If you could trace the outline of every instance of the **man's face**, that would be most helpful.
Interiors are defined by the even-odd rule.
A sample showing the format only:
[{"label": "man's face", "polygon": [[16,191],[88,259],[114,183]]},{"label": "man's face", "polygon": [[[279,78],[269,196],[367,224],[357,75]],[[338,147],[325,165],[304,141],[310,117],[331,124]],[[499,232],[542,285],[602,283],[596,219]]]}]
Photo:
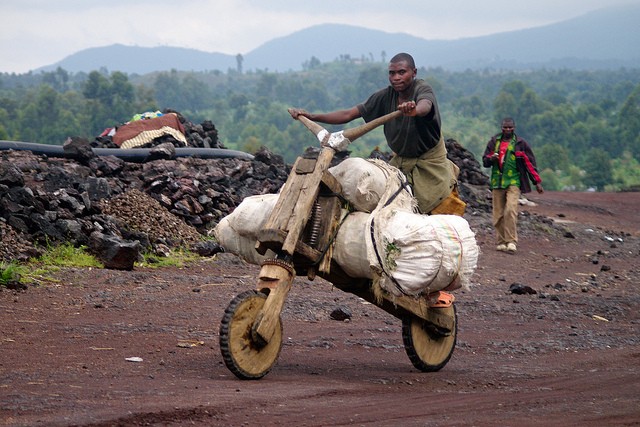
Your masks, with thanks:
[{"label": "man's face", "polygon": [[393,62],[389,64],[388,73],[389,71],[389,81],[393,88],[398,92],[402,92],[406,90],[411,84],[416,74],[416,70],[409,67],[406,61],[401,61],[399,62]]},{"label": "man's face", "polygon": [[510,122],[503,122],[502,125],[502,133],[504,137],[509,138],[513,135],[515,128],[514,123]]}]

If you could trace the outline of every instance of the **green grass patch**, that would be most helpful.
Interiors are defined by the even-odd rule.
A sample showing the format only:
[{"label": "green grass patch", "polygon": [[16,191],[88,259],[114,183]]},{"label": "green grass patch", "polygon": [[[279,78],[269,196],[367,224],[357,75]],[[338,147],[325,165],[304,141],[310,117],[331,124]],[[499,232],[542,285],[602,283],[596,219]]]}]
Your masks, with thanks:
[{"label": "green grass patch", "polygon": [[21,269],[19,265],[14,262],[8,263],[0,263],[0,286],[6,287],[12,283],[16,282],[20,282],[21,274]]},{"label": "green grass patch", "polygon": [[[34,258],[23,264],[15,262],[7,263],[0,263],[0,286],[6,287],[12,283],[16,283],[36,285],[60,282],[55,278],[55,274],[64,268],[104,268],[103,264],[96,258],[88,252],[85,246],[75,247],[69,243],[56,246],[49,246],[41,256]],[[142,261],[136,262],[135,266],[143,268],[183,267],[202,258],[199,255],[186,249],[177,249],[170,252],[168,256],[162,256],[151,253],[142,253]]]},{"label": "green grass patch", "polygon": [[75,247],[70,244],[63,244],[58,246],[49,247],[47,251],[40,257],[32,262],[38,264],[42,264],[47,266],[64,267],[88,267],[103,268],[104,266],[92,255],[87,252],[85,246]]},{"label": "green grass patch", "polygon": [[17,262],[5,263],[0,263],[0,286],[7,286],[10,282],[15,282],[23,284],[41,284],[49,282],[57,282],[53,275],[61,269],[66,267],[87,268],[103,268],[104,266],[93,256],[86,251],[86,246],[76,247],[70,244],[63,244],[56,246],[49,246],[43,254],[36,258],[32,258],[27,262],[22,264]]},{"label": "green grass patch", "polygon": [[186,249],[179,249],[177,250],[172,250],[169,256],[161,256],[151,253],[143,253],[143,262],[135,264],[142,267],[158,268],[167,267],[183,267],[202,258],[199,255]]}]

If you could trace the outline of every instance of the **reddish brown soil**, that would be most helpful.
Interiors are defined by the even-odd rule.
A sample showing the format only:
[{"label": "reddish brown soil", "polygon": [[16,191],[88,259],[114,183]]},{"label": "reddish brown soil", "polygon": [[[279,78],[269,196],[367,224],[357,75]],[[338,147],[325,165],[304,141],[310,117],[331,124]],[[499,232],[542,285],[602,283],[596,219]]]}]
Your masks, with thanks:
[{"label": "reddish brown soil", "polygon": [[[458,344],[449,363],[436,374],[416,371],[404,351],[399,320],[324,281],[298,278],[283,310],[284,344],[278,362],[270,373],[259,381],[238,381],[225,366],[218,348],[218,327],[225,308],[234,296],[255,286],[257,268],[226,253],[181,269],[137,269],[131,272],[104,270],[63,270],[56,282],[20,291],[0,290],[0,424],[8,426],[272,425],[309,426],[343,425],[420,426],[471,425],[609,426],[640,425],[640,193],[547,193],[529,196],[538,206],[522,206],[519,249],[515,256],[496,252],[487,214],[467,214],[482,251],[472,290],[455,292],[459,324]],[[329,313],[338,306],[347,306],[353,315],[350,321],[330,320]],[[513,282],[532,287],[537,294],[517,295],[508,291]],[[131,357],[142,357],[142,362],[126,361]]]}]

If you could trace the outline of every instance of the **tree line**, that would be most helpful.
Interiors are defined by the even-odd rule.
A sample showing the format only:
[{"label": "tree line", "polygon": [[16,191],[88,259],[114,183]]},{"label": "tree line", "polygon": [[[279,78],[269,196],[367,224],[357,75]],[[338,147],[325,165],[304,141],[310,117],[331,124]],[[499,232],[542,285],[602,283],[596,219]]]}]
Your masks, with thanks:
[{"label": "tree line", "polygon": [[[286,108],[298,107],[313,111],[327,111],[350,107],[364,101],[374,91],[388,85],[386,63],[339,60],[325,63],[311,57],[300,71],[274,73],[267,70],[247,72],[240,70],[193,72],[166,71],[142,75],[132,75],[104,69],[74,74],[59,68],[51,72],[0,75],[0,139],[60,145],[70,136],[82,136],[91,140],[105,129],[127,122],[134,114],[168,108],[179,111],[191,122],[212,121],[218,129],[220,140],[226,147],[253,153],[264,145],[290,163],[308,147],[318,143],[304,126],[290,118]],[[610,191],[640,187],[640,69],[605,71],[539,70],[527,72],[498,71],[492,70],[453,72],[438,68],[420,68],[417,75],[433,85],[442,115],[444,138],[453,138],[474,154],[479,161],[487,141],[498,131],[501,119],[507,116],[515,118],[518,133],[532,144],[547,190],[585,190],[591,188]],[[380,128],[355,142],[349,147],[352,156],[367,157],[373,149],[388,150]],[[360,120],[346,126],[358,126]]]}]

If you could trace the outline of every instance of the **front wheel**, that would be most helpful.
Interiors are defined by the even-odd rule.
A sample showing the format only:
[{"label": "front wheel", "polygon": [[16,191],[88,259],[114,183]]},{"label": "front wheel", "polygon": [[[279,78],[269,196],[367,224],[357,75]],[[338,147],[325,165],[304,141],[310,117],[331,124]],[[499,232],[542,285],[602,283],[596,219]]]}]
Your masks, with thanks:
[{"label": "front wheel", "polygon": [[441,328],[418,317],[411,315],[405,316],[402,320],[402,334],[405,350],[414,367],[424,372],[432,372],[437,371],[444,367],[450,359],[452,355],[456,344],[457,334],[457,316],[454,303],[450,307],[442,308],[432,308],[432,310],[440,310],[442,315],[451,316],[453,323],[451,330],[446,330]]},{"label": "front wheel", "polygon": [[269,342],[265,343],[255,337],[253,330],[254,324],[265,303],[268,295],[254,290],[249,290],[238,295],[230,302],[224,313],[220,327],[220,348],[225,365],[237,377],[241,379],[260,379],[268,373],[277,361],[282,345],[282,324],[280,319],[273,335]]}]

